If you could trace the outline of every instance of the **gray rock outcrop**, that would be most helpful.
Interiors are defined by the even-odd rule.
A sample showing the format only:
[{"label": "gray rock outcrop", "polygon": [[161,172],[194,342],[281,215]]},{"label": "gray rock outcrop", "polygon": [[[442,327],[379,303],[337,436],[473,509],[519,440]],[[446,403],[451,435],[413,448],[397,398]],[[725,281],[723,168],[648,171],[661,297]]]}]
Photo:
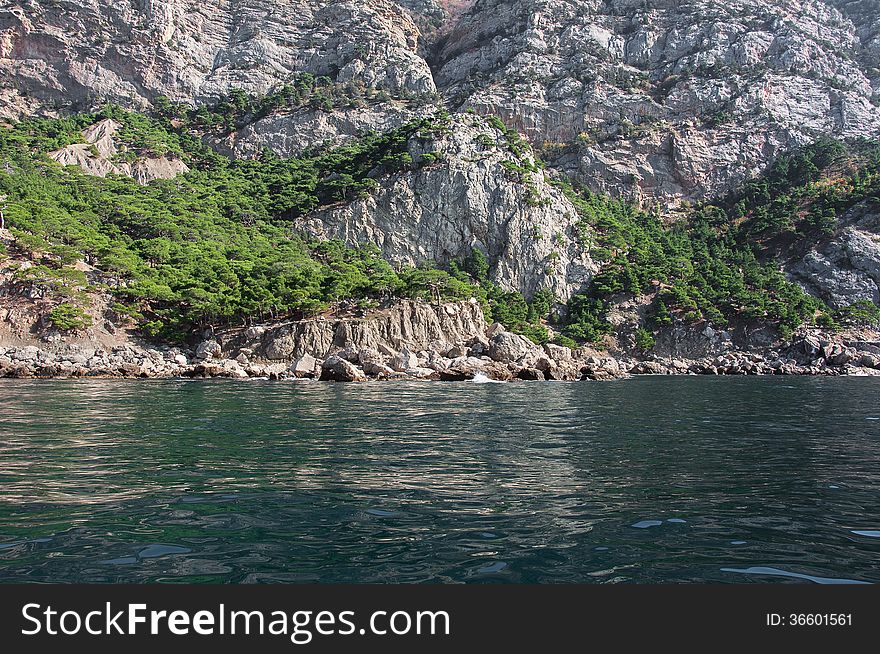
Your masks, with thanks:
[{"label": "gray rock outcrop", "polygon": [[434,341],[464,341],[484,332],[487,327],[481,309],[476,302],[462,302],[436,306],[422,302],[404,301],[374,317],[363,319],[326,320],[315,319],[268,326],[259,331],[240,330],[221,335],[224,352],[233,354],[247,347],[255,356],[269,360],[294,360],[308,354],[321,361],[333,353],[346,349],[355,353],[369,349],[379,351],[383,348],[395,354],[405,349],[412,351],[426,350]]},{"label": "gray rock outcrop", "polygon": [[841,227],[834,236],[825,240],[805,254],[798,253],[784,264],[790,278],[802,285],[808,292],[821,298],[833,308],[842,308],[864,300],[880,304],[880,215],[875,208],[856,207],[842,218]]},{"label": "gray rock outcrop", "polygon": [[548,289],[564,301],[590,281],[597,268],[580,241],[577,210],[559,189],[551,185],[544,172],[535,166],[531,153],[512,153],[502,133],[477,116],[462,115],[452,118],[449,127],[434,138],[410,140],[409,152],[415,162],[427,154],[439,156],[436,162],[385,180],[376,193],[346,205],[314,213],[304,218],[301,228],[317,238],[338,238],[350,244],[375,243],[390,261],[408,266],[431,260],[440,264],[467,259],[476,248],[483,251],[492,264],[491,275],[501,286],[530,296],[537,290]]},{"label": "gray rock outcrop", "polygon": [[123,125],[112,119],[103,119],[82,131],[83,143],[72,144],[58,150],[48,153],[49,157],[63,165],[77,165],[89,174],[100,177],[105,177],[110,174],[117,174],[132,177],[141,184],[146,184],[156,179],[171,179],[188,171],[188,166],[179,158],[143,156],[132,162],[119,161],[116,157],[121,151],[113,137]]},{"label": "gray rock outcrop", "polygon": [[591,187],[652,204],[718,195],[764,168],[780,152],[826,133],[840,137],[875,136],[880,132],[880,114],[877,110],[876,16],[865,10],[866,3],[808,0],[735,0],[731,2],[648,0],[511,0],[498,2],[481,0],[462,16],[444,44],[437,65],[437,84],[450,99],[483,113],[499,114],[511,125],[527,133],[534,143],[548,143],[548,156]]},{"label": "gray rock outcrop", "polygon": [[7,84],[0,95],[1,112],[8,116],[31,112],[41,106],[88,110],[108,101],[135,108],[147,108],[159,95],[190,103],[216,99],[234,88],[261,95],[301,71],[330,76],[341,83],[355,82],[397,93],[424,93],[436,90],[428,65],[417,53],[420,33],[410,14],[389,0],[319,2],[315,0],[151,0],[60,2],[45,0],[7,2],[0,10],[0,71]]}]

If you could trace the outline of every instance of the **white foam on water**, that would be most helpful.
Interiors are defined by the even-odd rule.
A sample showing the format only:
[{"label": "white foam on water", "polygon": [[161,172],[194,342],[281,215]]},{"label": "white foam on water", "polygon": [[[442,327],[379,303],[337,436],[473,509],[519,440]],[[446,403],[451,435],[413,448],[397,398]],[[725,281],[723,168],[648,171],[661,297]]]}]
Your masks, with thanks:
[{"label": "white foam on water", "polygon": [[491,379],[483,373],[477,373],[473,378],[472,382],[477,384],[498,383],[505,383],[500,381]]}]

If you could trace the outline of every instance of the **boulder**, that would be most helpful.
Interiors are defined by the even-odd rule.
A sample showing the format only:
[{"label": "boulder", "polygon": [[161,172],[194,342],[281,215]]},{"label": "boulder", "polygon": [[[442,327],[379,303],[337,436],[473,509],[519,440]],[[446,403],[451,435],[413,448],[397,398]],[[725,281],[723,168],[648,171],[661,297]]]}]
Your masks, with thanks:
[{"label": "boulder", "polygon": [[358,368],[352,363],[343,357],[337,355],[333,355],[323,362],[322,367],[321,380],[329,380],[341,382],[361,382],[366,381],[366,376],[363,371]]},{"label": "boulder", "polygon": [[509,332],[499,331],[490,339],[488,355],[491,359],[498,362],[521,361],[528,355],[533,354],[537,348],[530,340],[523,336]]},{"label": "boulder", "polygon": [[458,344],[451,347],[444,355],[450,359],[453,359],[461,357],[467,357],[469,353],[469,349],[466,345]]},{"label": "boulder", "polygon": [[[583,375],[579,366],[573,361],[557,362],[544,372],[545,378],[549,380],[562,381],[576,381],[582,378]],[[605,369],[601,369],[609,378],[617,375],[617,371],[612,372]]]},{"label": "boulder", "polygon": [[289,370],[287,366],[279,363],[266,366],[263,370],[264,375],[269,377],[272,380],[277,380],[284,379],[288,376]]},{"label": "boulder", "polygon": [[452,344],[442,340],[434,340],[429,343],[427,349],[430,352],[434,352],[442,356],[448,356],[449,351],[453,348]]},{"label": "boulder", "polygon": [[319,367],[319,363],[316,358],[308,354],[304,354],[304,355],[292,363],[290,367],[290,371],[296,378],[311,377],[315,377]]},{"label": "boulder", "polygon": [[572,359],[572,351],[570,348],[550,343],[546,343],[543,348],[548,357],[558,362],[569,361]]},{"label": "boulder", "polygon": [[384,363],[385,359],[383,355],[379,350],[371,348],[363,348],[358,353],[358,363],[363,367],[370,363],[377,363],[381,364]]},{"label": "boulder", "polygon": [[359,359],[360,351],[353,347],[346,347],[336,352],[336,356],[337,356],[351,363],[356,364],[360,364],[360,357]]},{"label": "boulder", "polygon": [[545,374],[540,370],[533,368],[521,368],[516,374],[516,379],[531,381],[545,381]]},{"label": "boulder", "polygon": [[417,356],[408,349],[405,348],[392,357],[388,365],[394,370],[400,372],[404,372],[408,369],[419,367],[419,361]]},{"label": "boulder", "polygon": [[377,362],[366,362],[363,367],[365,373],[373,376],[385,378],[391,377],[397,375],[398,373],[388,366]]},{"label": "boulder", "polygon": [[663,365],[655,361],[641,361],[631,370],[632,374],[639,375],[661,374],[665,374],[666,371]]},{"label": "boulder", "polygon": [[557,366],[557,363],[551,358],[545,355],[538,355],[535,359],[533,367],[545,373],[549,371],[553,368]]},{"label": "boulder", "polygon": [[431,368],[415,367],[414,368],[410,368],[405,371],[406,375],[420,379],[439,379],[439,376],[438,372]]},{"label": "boulder", "polygon": [[484,369],[484,374],[491,379],[498,381],[507,381],[512,379],[513,375],[508,366],[501,363],[489,361],[491,362],[486,363]]},{"label": "boulder", "polygon": [[222,348],[216,340],[207,340],[199,344],[196,350],[196,358],[203,360],[208,360],[216,358],[221,358],[222,354]]},{"label": "boulder", "polygon": [[446,370],[440,371],[440,379],[446,381],[461,381],[473,379],[478,374],[485,374],[486,363],[479,359],[474,357],[460,357],[451,361]]}]

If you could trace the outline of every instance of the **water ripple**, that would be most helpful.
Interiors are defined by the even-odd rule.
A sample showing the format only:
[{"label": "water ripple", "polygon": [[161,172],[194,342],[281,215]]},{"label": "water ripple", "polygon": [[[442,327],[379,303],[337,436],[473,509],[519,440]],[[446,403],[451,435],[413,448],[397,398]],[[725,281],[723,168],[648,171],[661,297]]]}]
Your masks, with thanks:
[{"label": "water ripple", "polygon": [[7,381],[0,409],[0,581],[131,582],[576,582],[615,583],[800,580],[821,583],[880,582],[876,524],[880,524],[880,421],[864,419],[880,388],[878,379],[641,378],[613,384],[287,384],[264,381]]}]

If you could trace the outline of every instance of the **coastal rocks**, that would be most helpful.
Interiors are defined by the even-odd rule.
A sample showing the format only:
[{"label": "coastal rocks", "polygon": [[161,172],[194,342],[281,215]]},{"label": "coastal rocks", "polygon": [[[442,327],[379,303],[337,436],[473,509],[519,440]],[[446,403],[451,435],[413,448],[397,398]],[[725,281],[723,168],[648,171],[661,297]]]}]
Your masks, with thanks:
[{"label": "coastal rocks", "polygon": [[543,381],[546,379],[544,373],[540,370],[532,368],[522,368],[517,371],[516,376],[517,379],[527,381]]},{"label": "coastal rocks", "polygon": [[365,382],[367,379],[363,371],[352,363],[341,357],[334,355],[325,360],[322,365],[321,380],[328,381],[326,380],[346,382]]},{"label": "coastal rocks", "polygon": [[415,352],[405,347],[398,351],[388,346],[337,349],[320,360],[307,353],[286,362],[271,362],[246,349],[234,358],[224,358],[219,344],[202,347],[202,356],[176,348],[154,347],[125,344],[106,350],[97,347],[62,343],[49,349],[35,346],[0,347],[0,377],[24,378],[93,377],[159,378],[176,377],[246,379],[250,378],[285,379],[318,379],[342,382],[363,382],[368,380],[539,381],[611,380],[631,375],[880,375],[880,342],[832,339],[809,332],[782,350],[752,351],[729,351],[717,356],[692,359],[654,356],[642,359],[601,355],[587,348],[575,350],[550,344],[540,347],[498,326],[486,346],[494,356],[470,354],[472,346],[435,341],[440,351],[426,348]]},{"label": "coastal rocks", "polygon": [[[322,361],[332,354],[344,350],[353,351],[357,363],[357,353],[366,350],[374,350],[383,356],[392,357],[405,350],[410,353],[426,350],[437,344],[462,343],[486,332],[486,322],[479,304],[475,300],[445,304],[438,306],[419,301],[404,301],[363,318],[328,319],[324,316],[313,319],[276,324],[256,329],[232,330],[219,335],[225,352],[235,355],[243,348],[249,349],[254,357],[274,361],[290,361],[308,354]],[[398,366],[401,370],[417,366],[419,361],[410,357]]]},{"label": "coastal rocks", "polygon": [[209,359],[220,358],[222,355],[222,348],[216,340],[208,340],[199,344],[196,350],[196,358],[201,359]]},{"label": "coastal rocks", "polygon": [[409,369],[414,369],[419,367],[419,362],[418,357],[414,354],[405,348],[391,358],[389,365],[392,369],[399,372],[403,372]]},{"label": "coastal rocks", "polygon": [[63,343],[44,348],[35,346],[13,347],[0,347],[0,377],[27,378],[106,377],[125,377],[136,378],[177,376],[194,369],[180,364],[180,358],[187,359],[177,348],[158,348],[123,345],[107,350],[95,346]]},{"label": "coastal rocks", "polygon": [[530,340],[523,336],[505,331],[500,331],[492,336],[489,345],[488,355],[492,360],[502,362],[519,362],[531,355],[535,355],[536,350],[535,346]]},{"label": "coastal rocks", "polygon": [[294,376],[299,378],[308,377],[314,377],[321,366],[316,358],[308,354],[305,354],[292,363],[290,367],[290,371]]},{"label": "coastal rocks", "polygon": [[498,381],[506,381],[514,377],[509,369],[501,363],[486,359],[474,357],[461,357],[451,361],[449,365],[439,373],[440,379],[446,381],[463,381],[472,380],[481,376]]}]

